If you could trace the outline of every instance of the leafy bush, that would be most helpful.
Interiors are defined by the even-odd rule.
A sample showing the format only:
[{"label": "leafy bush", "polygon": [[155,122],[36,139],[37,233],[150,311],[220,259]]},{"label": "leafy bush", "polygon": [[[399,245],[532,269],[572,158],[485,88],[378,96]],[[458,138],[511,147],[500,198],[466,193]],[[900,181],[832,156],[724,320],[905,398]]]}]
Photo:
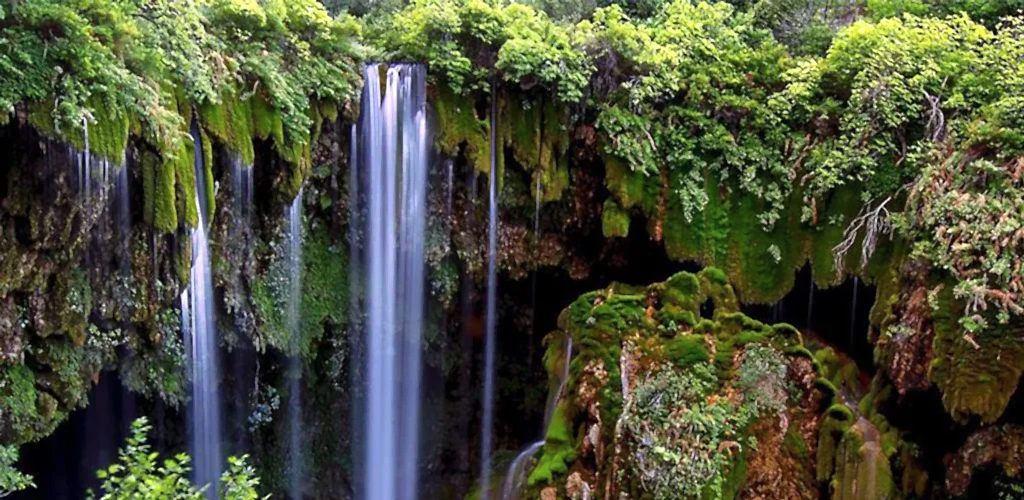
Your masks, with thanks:
[{"label": "leafy bush", "polygon": [[[184,452],[160,461],[158,453],[152,452],[146,436],[151,427],[145,417],[134,420],[125,448],[119,451],[119,462],[97,472],[97,476],[102,480],[100,500],[202,500],[209,485],[197,487],[189,480],[190,458]],[[255,500],[259,498],[256,488],[260,484],[253,468],[247,464],[247,456],[229,458],[228,469],[222,474],[218,490],[219,498],[226,500]],[[90,493],[90,500],[98,498]]]},{"label": "leafy bush", "polygon": [[14,468],[14,464],[18,461],[18,451],[16,447],[6,446],[0,446],[0,498],[4,497],[12,493],[28,489],[35,486],[31,477],[20,472]]}]

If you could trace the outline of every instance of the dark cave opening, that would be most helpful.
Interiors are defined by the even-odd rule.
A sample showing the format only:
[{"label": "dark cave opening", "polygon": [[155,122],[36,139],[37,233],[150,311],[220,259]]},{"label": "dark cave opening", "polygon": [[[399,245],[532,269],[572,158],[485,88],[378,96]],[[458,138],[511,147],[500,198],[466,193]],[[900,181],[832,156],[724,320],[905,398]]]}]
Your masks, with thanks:
[{"label": "dark cave opening", "polygon": [[875,303],[876,289],[858,278],[849,278],[837,286],[823,289],[816,286],[813,280],[810,266],[806,265],[796,272],[793,288],[779,301],[771,305],[754,304],[741,306],[742,311],[750,317],[769,324],[788,323],[804,332],[804,341],[815,350],[827,344],[854,360],[862,372],[873,374],[875,369],[873,352],[874,348],[869,339],[871,309]]},{"label": "dark cave opening", "polygon": [[97,470],[114,463],[130,432],[131,422],[140,416],[148,416],[152,429],[149,433],[149,443],[154,451],[166,452],[180,448],[184,442],[178,411],[158,401],[151,401],[126,389],[115,372],[106,372],[101,374],[97,383],[89,393],[88,406],[75,410],[46,438],[21,446],[18,468],[33,477],[36,488],[11,494],[12,500],[85,498],[88,490],[99,490],[100,482],[96,475]]}]

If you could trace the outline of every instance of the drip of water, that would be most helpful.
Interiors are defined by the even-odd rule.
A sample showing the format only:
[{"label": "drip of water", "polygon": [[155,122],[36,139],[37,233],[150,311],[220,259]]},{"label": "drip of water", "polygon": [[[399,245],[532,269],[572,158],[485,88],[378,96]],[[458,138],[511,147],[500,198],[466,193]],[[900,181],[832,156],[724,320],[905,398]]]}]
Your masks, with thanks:
[{"label": "drip of water", "polygon": [[[536,326],[536,307],[537,285],[539,265],[538,263],[538,269],[533,272],[531,279],[531,318],[528,345],[528,373],[532,373],[533,369],[534,350],[534,341]],[[540,226],[541,186],[541,179],[538,173],[536,183],[534,213],[534,261],[539,263],[540,251]]]},{"label": "drip of water", "polygon": [[556,391],[549,396],[545,409],[544,426],[545,432],[553,417],[556,406],[563,394],[568,378],[573,345],[572,338],[567,336],[565,348],[565,355],[562,374]]},{"label": "drip of water", "polygon": [[491,136],[490,150],[488,253],[486,309],[486,326],[482,423],[481,428],[481,453],[480,500],[489,500],[491,485],[490,457],[492,448],[494,384],[496,304],[497,197],[497,109],[496,86],[492,81],[491,90],[490,127]]},{"label": "drip of water", "polygon": [[425,108],[425,70],[421,65],[392,65],[387,72],[387,89],[381,106],[378,66],[366,66],[361,123],[362,155],[359,167],[367,173],[368,241],[366,276],[368,288],[368,330],[366,336],[366,394],[364,454],[364,498],[371,500],[386,499],[413,500],[417,498],[421,361],[420,357],[423,320],[427,166],[427,138]]},{"label": "drip of water", "polygon": [[131,271],[131,258],[130,239],[131,223],[128,169],[122,158],[121,166],[116,170],[114,186],[114,207],[118,240],[117,253],[121,271],[126,277]]},{"label": "drip of water", "polygon": [[233,206],[231,207],[236,223],[231,225],[232,240],[231,244],[238,247],[234,251],[241,255],[248,255],[250,235],[252,224],[253,198],[253,166],[242,162],[240,157],[232,155],[229,162],[232,187]]},{"label": "drip of water", "polygon": [[454,161],[450,159],[446,160],[447,182],[447,191],[446,210],[445,215],[450,225],[452,219],[454,184]]},{"label": "drip of water", "polygon": [[291,466],[289,470],[289,493],[292,500],[301,499],[302,485],[302,473],[304,469],[304,456],[302,452],[301,439],[302,408],[301,401],[301,383],[302,369],[300,349],[301,290],[302,268],[302,197],[303,191],[300,187],[299,192],[287,210],[289,224],[288,229],[288,252],[289,286],[286,316],[289,334],[291,335],[291,357],[289,361],[288,390],[289,439]]},{"label": "drip of water", "polygon": [[784,316],[784,304],[782,299],[773,304],[772,311],[772,323],[779,323]]},{"label": "drip of water", "polygon": [[813,309],[814,301],[815,285],[813,277],[810,281],[809,287],[809,291],[808,308],[806,326],[808,329],[812,328],[812,323]]},{"label": "drip of water", "polygon": [[859,277],[854,277],[852,302],[851,304],[850,321],[849,340],[851,348],[853,346],[855,338],[856,318],[857,300],[857,296],[859,285]]},{"label": "drip of water", "polygon": [[91,158],[89,144],[88,123],[87,119],[83,118],[84,151],[79,169],[80,171],[81,187],[80,191],[88,194],[90,190],[89,186],[91,174]]},{"label": "drip of water", "polygon": [[[502,500],[517,500],[527,477],[528,467],[532,459],[545,443],[544,438],[531,444],[514,459],[505,477],[502,494]],[[545,436],[558,403],[563,395],[568,380],[573,344],[571,337],[566,337],[565,356],[562,372],[556,390],[550,393],[547,401],[543,427]]]},{"label": "drip of water", "polygon": [[539,241],[540,232],[539,227],[540,223],[539,218],[540,209],[541,205],[542,189],[540,176],[538,174],[537,178],[535,191],[534,222],[534,230],[535,238]]},{"label": "drip of water", "polygon": [[206,230],[207,220],[205,178],[201,140],[197,124],[193,123],[192,132],[194,143],[194,160],[196,179],[196,205],[199,212],[199,224],[191,230],[192,257],[191,280],[187,289],[181,295],[182,321],[186,344],[189,348],[192,383],[192,399],[190,403],[190,441],[195,482],[199,485],[211,484],[207,491],[207,498],[217,498],[216,487],[221,473],[221,439],[218,355],[218,346],[213,308],[213,295],[209,251]]}]

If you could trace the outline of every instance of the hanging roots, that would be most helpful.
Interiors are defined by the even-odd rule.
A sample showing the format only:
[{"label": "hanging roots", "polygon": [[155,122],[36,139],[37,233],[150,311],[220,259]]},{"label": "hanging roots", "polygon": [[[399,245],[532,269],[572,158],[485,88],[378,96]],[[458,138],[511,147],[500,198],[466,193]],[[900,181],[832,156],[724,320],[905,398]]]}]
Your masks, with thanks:
[{"label": "hanging roots", "polygon": [[893,229],[890,213],[886,205],[894,198],[891,196],[886,198],[873,209],[869,210],[870,202],[865,205],[844,232],[843,240],[832,249],[834,260],[834,265],[837,270],[841,268],[847,252],[853,247],[862,228],[864,229],[864,235],[861,244],[861,268],[866,267],[868,260],[875,251],[880,235],[891,236]]}]

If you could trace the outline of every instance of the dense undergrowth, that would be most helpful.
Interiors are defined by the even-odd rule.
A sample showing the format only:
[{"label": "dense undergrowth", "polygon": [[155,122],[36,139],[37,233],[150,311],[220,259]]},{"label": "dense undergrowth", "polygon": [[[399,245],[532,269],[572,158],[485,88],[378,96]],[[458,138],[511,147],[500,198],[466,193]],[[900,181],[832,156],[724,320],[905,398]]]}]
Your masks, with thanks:
[{"label": "dense undergrowth", "polygon": [[[354,120],[362,62],[411,60],[428,64],[430,102],[436,117],[436,149],[484,175],[489,171],[490,126],[480,104],[497,99],[503,209],[520,237],[532,231],[520,222],[535,196],[569,228],[589,195],[604,239],[626,238],[636,223],[674,259],[720,268],[742,303],[775,303],[793,287],[795,271],[810,262],[817,285],[831,286],[854,274],[874,283],[880,293],[871,316],[876,362],[900,393],[936,385],[948,413],[959,422],[995,422],[1003,416],[1024,370],[1024,268],[1024,23],[1017,0],[935,2],[923,0],[585,1],[414,0],[407,2],[324,2],[309,0],[24,0],[0,4],[0,125],[33,131],[130,167],[141,180],[145,231],[134,234],[133,304],[151,304],[117,320],[144,326],[145,335],[90,323],[115,316],[75,264],[86,244],[73,231],[46,220],[32,231],[58,233],[69,241],[67,251],[39,236],[28,251],[14,225],[34,212],[25,175],[10,175],[0,242],[0,327],[10,322],[19,342],[0,342],[0,438],[13,445],[41,438],[83,403],[94,374],[117,363],[121,345],[132,354],[121,369],[125,386],[176,405],[186,398],[183,356],[173,303],[189,264],[171,238],[198,222],[195,186],[207,185],[209,200],[225,198],[213,176],[219,161],[262,162],[264,192],[286,201],[309,183],[307,230],[301,353],[313,359],[327,330],[342,330],[347,313],[345,253],[337,241],[337,171],[314,154],[326,122]],[[220,255],[221,274],[242,269],[246,286],[219,277],[229,312],[259,350],[286,350],[279,228],[271,228],[247,255]],[[499,259],[511,276],[552,264],[570,267],[571,276],[586,275],[568,243],[514,237]],[[452,269],[479,270],[483,251],[469,229],[448,236],[432,263],[432,284],[449,306],[457,286]],[[693,385],[679,397],[696,401],[732,383],[733,371],[718,360],[714,376],[652,374],[658,391]],[[562,468],[576,452],[567,426],[555,427],[540,471]],[[833,448],[842,451],[854,423],[841,406],[833,408]],[[207,182],[197,183],[193,166],[192,121],[203,143]],[[678,363],[707,348],[679,341],[666,347]],[[693,423],[654,403],[632,411],[670,415],[674,426]],[[39,288],[61,297],[45,307],[24,298]],[[743,421],[719,422],[718,432],[738,432],[756,420],[749,413]],[[222,215],[216,216],[215,239],[231,240]],[[599,179],[599,188],[579,188],[588,175]],[[652,491],[671,491],[679,485],[651,483]],[[175,247],[145,255],[148,245]],[[715,489],[737,478],[718,475]],[[650,472],[632,469],[640,482]],[[604,415],[605,428],[620,417]]]}]

